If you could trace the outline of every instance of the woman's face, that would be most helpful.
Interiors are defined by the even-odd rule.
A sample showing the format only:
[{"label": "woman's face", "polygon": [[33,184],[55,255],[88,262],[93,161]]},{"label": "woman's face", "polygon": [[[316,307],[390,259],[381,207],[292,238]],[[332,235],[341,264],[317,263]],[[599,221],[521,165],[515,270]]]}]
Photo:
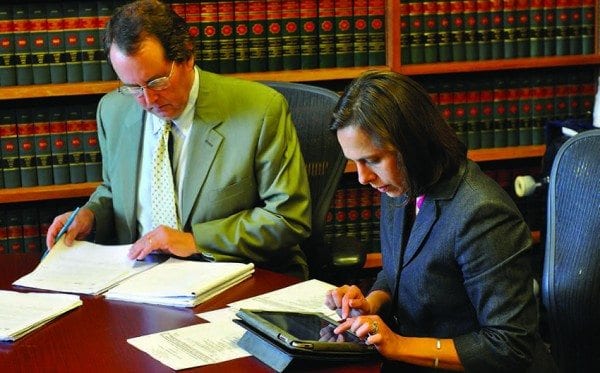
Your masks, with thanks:
[{"label": "woman's face", "polygon": [[353,160],[356,164],[359,182],[364,185],[368,184],[391,197],[398,197],[407,192],[406,178],[398,166],[398,161],[397,154],[394,150],[377,147],[365,131],[355,126],[348,126],[337,130],[337,137],[346,158]]}]

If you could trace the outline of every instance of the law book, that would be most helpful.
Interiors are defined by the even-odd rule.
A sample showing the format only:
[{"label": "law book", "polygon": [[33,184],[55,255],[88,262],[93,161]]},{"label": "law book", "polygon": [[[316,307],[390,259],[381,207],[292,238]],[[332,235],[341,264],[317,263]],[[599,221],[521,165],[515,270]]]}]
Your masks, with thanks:
[{"label": "law book", "polygon": [[438,25],[437,2],[433,1],[423,1],[423,36],[424,62],[429,63],[438,62]]},{"label": "law book", "polygon": [[437,2],[437,20],[438,34],[437,38],[438,42],[438,58],[440,62],[448,62],[452,61],[452,44],[451,40],[452,36],[451,27],[451,4],[449,0]]},{"label": "law book", "polygon": [[46,239],[48,230],[54,218],[58,215],[55,206],[53,205],[53,201],[47,201],[38,205],[38,216],[40,236],[41,247],[45,250],[46,246]]},{"label": "law book", "polygon": [[19,207],[12,206],[6,209],[7,242],[9,253],[21,253],[25,252],[23,236],[22,214]]},{"label": "law book", "polygon": [[479,60],[479,56],[477,34],[477,0],[463,0],[463,6],[464,12],[463,16],[464,20],[464,33],[465,55],[465,60],[470,61],[474,61]]},{"label": "law book", "polygon": [[8,290],[0,290],[0,309],[2,309],[2,324],[0,327],[0,341],[7,342],[13,342],[38,329],[60,316],[82,305],[82,302],[77,295],[10,291]]},{"label": "law book", "polygon": [[80,50],[80,30],[79,7],[77,2],[67,1],[62,3],[62,7],[64,31],[64,55],[67,77],[67,82],[71,83],[82,82],[83,80],[82,57]]},{"label": "law book", "polygon": [[299,0],[282,0],[282,48],[283,52],[282,56],[283,70],[299,70],[301,67],[300,32],[300,4]]},{"label": "law book", "polygon": [[372,209],[372,192],[370,187],[366,188],[363,186],[358,189],[358,212],[359,218],[358,239],[362,247],[369,252],[375,252],[373,245],[372,238],[373,210]]},{"label": "law book", "polygon": [[544,128],[545,120],[544,116],[543,93],[543,82],[539,74],[536,74],[531,81],[531,88],[530,93],[532,105],[532,144],[536,145],[540,145],[544,143]]},{"label": "law book", "polygon": [[518,79],[519,84],[518,93],[518,116],[519,146],[532,145],[533,110],[532,105],[531,80],[530,73],[518,73],[519,78]]},{"label": "law book", "polygon": [[519,136],[518,132],[519,128],[519,105],[518,101],[519,93],[519,80],[513,75],[507,77],[506,92],[506,124],[507,146],[515,146],[519,145]]},{"label": "law book", "polygon": [[67,147],[67,126],[64,108],[60,106],[49,107],[50,136],[52,159],[52,167],[54,184],[65,184],[70,182],[69,161]]},{"label": "law book", "polygon": [[50,79],[50,83],[66,83],[67,79],[65,57],[64,53],[65,49],[64,30],[64,22],[61,3],[56,1],[46,3],[47,31],[48,53],[48,59]]},{"label": "law book", "polygon": [[15,111],[11,109],[4,109],[0,109],[0,152],[2,156],[2,167],[4,187],[7,188],[16,188],[21,186],[19,149],[17,133],[17,129]]},{"label": "law book", "polygon": [[369,62],[368,59],[368,0],[353,0],[353,17],[354,21],[353,23],[354,27],[353,40],[353,65],[357,67],[363,66],[367,66]]},{"label": "law book", "polygon": [[516,55],[518,58],[531,57],[531,44],[530,40],[531,36],[530,31],[531,24],[530,15],[532,5],[529,3],[533,0],[516,0],[515,10],[516,44]]},{"label": "law book", "polygon": [[85,180],[88,182],[98,181],[102,180],[102,159],[98,141],[96,115],[96,104],[89,104],[87,105],[82,105],[81,118],[82,116],[81,125],[82,131],[81,131],[83,146],[85,170]]},{"label": "law book", "polygon": [[21,186],[23,187],[38,186],[35,159],[35,143],[34,134],[35,130],[30,110],[24,108],[16,109],[17,132],[20,164]]},{"label": "law book", "polygon": [[7,240],[8,236],[7,228],[6,223],[6,215],[4,210],[3,210],[1,211],[0,212],[0,254],[7,254],[9,251]]},{"label": "law book", "polygon": [[16,76],[14,54],[15,54],[14,43],[14,29],[12,9],[12,5],[4,5],[0,4],[0,86],[11,86],[16,85]]},{"label": "law book", "polygon": [[50,125],[48,111],[46,107],[34,107],[32,111],[34,131],[35,157],[35,164],[37,176],[37,184],[41,186],[53,184],[52,155],[51,150]]},{"label": "law book", "polygon": [[268,58],[267,35],[267,14],[266,16],[267,7],[266,0],[248,0],[248,17],[250,33],[249,34],[249,67],[251,72],[260,72],[268,70]]},{"label": "law book", "polygon": [[195,61],[196,65],[202,67],[202,51],[201,38],[202,26],[200,20],[201,16],[200,3],[193,1],[171,3],[171,9],[184,18],[188,26],[188,31],[194,45]]},{"label": "law book", "polygon": [[567,29],[568,51],[568,55],[582,55],[582,18],[583,0],[568,0],[567,12],[569,17]]},{"label": "law book", "polygon": [[530,24],[529,34],[530,50],[530,57],[540,57],[544,55],[544,48],[543,44],[544,38],[544,17],[543,8],[544,0],[530,0],[529,16]]},{"label": "law book", "polygon": [[66,107],[65,114],[66,119],[67,139],[68,164],[71,183],[80,183],[86,181],[83,143],[81,106],[77,105],[71,105]]},{"label": "law book", "polygon": [[544,56],[552,56],[556,55],[556,49],[557,23],[556,16],[557,18],[556,7],[556,0],[544,0],[543,10],[544,18]]},{"label": "law book", "polygon": [[584,117],[589,117],[593,111],[595,103],[596,87],[595,80],[592,76],[594,75],[593,71],[589,72],[587,78],[584,73],[581,83],[581,115]]},{"label": "law book", "polygon": [[581,117],[585,114],[582,110],[582,91],[584,80],[587,77],[580,71],[573,71],[568,75],[567,82],[567,94],[568,118],[577,118]]},{"label": "law book", "polygon": [[354,32],[353,19],[353,13],[352,0],[334,0],[334,5],[335,9],[334,13],[335,23],[335,41],[336,67],[349,67],[353,66],[354,59],[353,56],[353,36]]},{"label": "law book", "polygon": [[371,190],[372,196],[372,218],[373,216],[372,225],[372,235],[371,239],[372,243],[372,252],[381,252],[380,230],[381,210],[381,193],[374,189]]},{"label": "law book", "polygon": [[33,84],[47,84],[51,82],[50,75],[50,68],[48,54],[48,35],[47,14],[45,4],[35,3],[28,4],[29,28],[29,43],[31,59],[33,79]]},{"label": "law book", "polygon": [[360,223],[359,219],[358,198],[358,188],[354,186],[347,186],[344,188],[345,196],[346,222],[346,231],[345,236],[352,238],[358,241],[359,239],[359,227]]},{"label": "law book", "polygon": [[368,12],[369,36],[368,40],[369,58],[369,66],[384,66],[386,62],[385,27],[386,29],[385,16],[385,0],[368,0]]},{"label": "law book", "polygon": [[96,1],[79,2],[79,21],[80,23],[79,36],[81,60],[83,76],[83,81],[88,82],[102,80],[101,61],[103,58],[100,46],[98,22],[98,11]]},{"label": "law book", "polygon": [[409,65],[411,60],[410,55],[410,40],[409,25],[410,5],[407,0],[402,0],[399,5],[400,21],[400,57],[401,65]]},{"label": "law book", "polygon": [[493,118],[494,140],[494,147],[507,147],[506,116],[507,118],[507,91],[506,82],[503,76],[490,76],[493,82],[493,107],[494,111]]},{"label": "law book", "polygon": [[235,72],[248,72],[250,68],[249,65],[249,31],[248,8],[248,4],[247,0],[234,0],[234,40],[235,62]]},{"label": "law book", "polygon": [[28,7],[26,4],[14,4],[13,7],[14,43],[15,47],[15,51],[16,81],[17,85],[33,85],[32,57],[30,51],[30,45],[29,31],[30,27]]},{"label": "law book", "polygon": [[594,0],[583,0],[581,10],[582,13],[581,18],[581,44],[582,42],[581,54],[587,55],[594,53],[594,25],[596,17],[595,8],[595,4]]},{"label": "law book", "polygon": [[[438,108],[442,116],[447,123],[456,131],[453,121],[453,110],[452,99],[453,93],[451,79],[442,79],[438,84]],[[463,143],[466,145],[466,142]]]},{"label": "law book", "polygon": [[504,36],[503,5],[503,0],[490,0],[490,14],[491,24],[490,35],[491,55],[491,59],[496,60],[504,58],[504,44],[503,40]]},{"label": "law book", "polygon": [[318,32],[319,68],[330,68],[335,67],[336,62],[335,59],[335,4],[334,0],[319,0],[318,19],[319,28]]},{"label": "law book", "polygon": [[[319,67],[319,39],[318,12],[319,12],[317,0],[300,0],[300,53],[301,69],[315,69]],[[368,49],[367,42],[365,39],[365,51],[367,62],[368,64]],[[364,0],[356,0],[359,1],[366,1]]]},{"label": "law book", "polygon": [[482,79],[479,85],[480,87],[480,104],[481,138],[481,148],[492,148],[495,146],[494,141],[493,115],[494,111],[493,102],[493,87],[491,79]]},{"label": "law book", "polygon": [[107,0],[97,0],[97,22],[99,43],[100,49],[97,56],[100,60],[101,78],[102,81],[109,81],[116,80],[117,76],[107,59],[102,48],[102,38],[106,25],[113,13],[114,9],[113,1]]},{"label": "law book", "polygon": [[516,0],[502,0],[503,4],[503,54],[505,59],[517,58],[517,49],[516,45],[517,37]]},{"label": "law book", "polygon": [[478,46],[478,60],[488,60],[492,58],[491,51],[491,42],[492,38],[491,29],[492,24],[491,13],[491,2],[488,0],[476,0],[476,38]]},{"label": "law book", "polygon": [[569,111],[568,104],[568,94],[569,90],[568,83],[568,77],[565,73],[557,76],[555,81],[554,92],[554,119],[564,119],[568,118]]},{"label": "law book", "polygon": [[466,60],[465,31],[464,7],[463,0],[450,0],[451,14],[451,34],[452,56],[452,61],[457,62]]},{"label": "law book", "polygon": [[467,90],[465,82],[461,78],[457,78],[452,80],[452,107],[453,111],[452,118],[452,124],[455,129],[457,134],[459,137],[467,147],[469,146],[468,139],[467,116]]},{"label": "law book", "polygon": [[409,3],[409,17],[408,22],[410,51],[409,52],[411,64],[421,64],[425,62],[424,52],[425,42],[424,36],[423,1],[413,1]]},{"label": "law book", "polygon": [[550,72],[542,75],[542,93],[542,101],[544,109],[544,118],[555,118],[555,79]]},{"label": "law book", "polygon": [[471,81],[466,83],[466,100],[465,115],[466,119],[467,141],[468,149],[478,149],[482,147],[481,100],[481,94],[479,84],[476,82]]},{"label": "law book", "polygon": [[283,33],[282,26],[283,28],[282,11],[282,0],[268,0],[266,3],[266,10],[267,26],[266,30],[267,46],[267,70],[272,71],[279,71],[283,69]]},{"label": "law book", "polygon": [[230,288],[251,277],[254,272],[254,264],[226,262],[204,262],[169,258],[168,260],[154,267],[126,279],[107,291],[105,295],[105,299],[180,307],[194,307],[212,298]]},{"label": "law book", "polygon": [[219,63],[219,73],[233,73],[235,72],[234,23],[234,4],[233,0],[218,0],[218,33]]},{"label": "law book", "polygon": [[27,207],[22,209],[21,210],[22,215],[23,243],[24,251],[30,253],[42,254],[41,246],[38,217],[37,209],[34,207]]}]

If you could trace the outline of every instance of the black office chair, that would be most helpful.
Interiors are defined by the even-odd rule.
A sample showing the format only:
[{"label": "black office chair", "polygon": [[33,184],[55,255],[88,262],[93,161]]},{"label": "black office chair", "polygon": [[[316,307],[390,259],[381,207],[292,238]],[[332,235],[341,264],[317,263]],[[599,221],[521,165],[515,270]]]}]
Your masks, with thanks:
[{"label": "black office chair", "polygon": [[542,279],[542,299],[547,313],[550,336],[551,350],[559,367],[562,372],[587,372],[596,371],[600,365],[600,277],[600,130],[592,130],[576,135],[561,146],[554,160],[550,176],[548,196],[548,213],[546,246]]},{"label": "black office chair", "polygon": [[299,139],[309,178],[312,206],[312,235],[301,245],[308,259],[311,278],[317,278],[335,283],[342,282],[340,278],[359,269],[364,265],[366,254],[361,248],[357,240],[345,237],[336,237],[331,244],[325,241],[325,229],[326,215],[330,207],[334,193],[339,184],[346,164],[346,160],[334,134],[328,130],[334,108],[339,98],[338,94],[328,89],[298,83],[270,82],[262,82],[280,92],[287,100]]}]

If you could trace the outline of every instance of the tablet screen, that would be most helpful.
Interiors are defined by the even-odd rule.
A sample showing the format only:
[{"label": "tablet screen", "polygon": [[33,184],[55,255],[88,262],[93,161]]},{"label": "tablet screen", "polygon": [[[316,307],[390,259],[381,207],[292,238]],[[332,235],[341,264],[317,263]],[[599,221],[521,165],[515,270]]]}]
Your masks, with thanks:
[{"label": "tablet screen", "polygon": [[364,342],[353,334],[347,332],[341,333],[342,339],[331,340],[326,337],[334,335],[333,330],[337,326],[325,319],[313,314],[289,313],[283,313],[264,311],[255,311],[256,314],[280,328],[300,340],[340,342],[353,342],[362,343]]}]

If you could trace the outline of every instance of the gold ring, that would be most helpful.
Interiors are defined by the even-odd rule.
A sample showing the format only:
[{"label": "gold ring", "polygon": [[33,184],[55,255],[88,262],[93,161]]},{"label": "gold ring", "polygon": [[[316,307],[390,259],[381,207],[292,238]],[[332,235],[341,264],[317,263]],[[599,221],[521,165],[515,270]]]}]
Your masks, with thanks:
[{"label": "gold ring", "polygon": [[374,335],[379,333],[379,328],[378,323],[379,322],[375,321],[370,325],[370,328],[368,334],[370,335]]},{"label": "gold ring", "polygon": [[149,246],[152,246],[152,240],[150,237],[148,240]]}]

